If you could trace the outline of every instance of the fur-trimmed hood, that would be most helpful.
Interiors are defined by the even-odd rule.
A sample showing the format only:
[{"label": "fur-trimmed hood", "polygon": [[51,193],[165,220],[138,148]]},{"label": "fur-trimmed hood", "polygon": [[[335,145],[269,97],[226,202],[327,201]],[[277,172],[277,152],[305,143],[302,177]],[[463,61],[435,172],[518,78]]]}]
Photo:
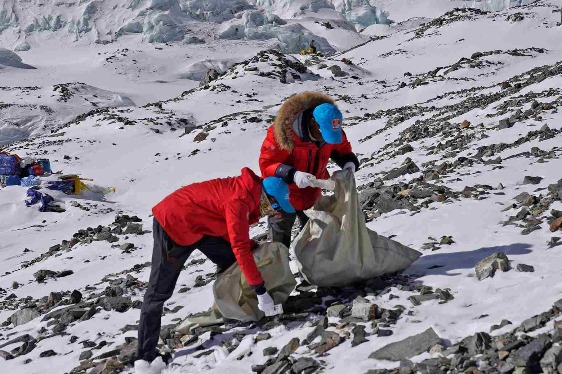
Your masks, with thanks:
[{"label": "fur-trimmed hood", "polygon": [[311,109],[321,104],[326,103],[335,104],[334,100],[329,96],[319,92],[306,91],[295,95],[286,100],[279,110],[274,122],[274,132],[277,143],[280,147],[289,151],[292,151],[294,145],[293,142],[293,122],[295,118],[300,113],[308,109]]}]

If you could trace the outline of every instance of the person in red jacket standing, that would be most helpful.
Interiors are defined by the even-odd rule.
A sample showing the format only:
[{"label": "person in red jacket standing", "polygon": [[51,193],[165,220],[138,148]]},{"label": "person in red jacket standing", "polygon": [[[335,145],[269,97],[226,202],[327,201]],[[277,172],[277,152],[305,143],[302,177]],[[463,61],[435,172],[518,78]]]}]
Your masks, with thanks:
[{"label": "person in red jacket standing", "polygon": [[276,177],[261,179],[248,168],[244,168],[238,177],[219,179],[188,185],[174,192],[165,198],[152,209],[154,217],[153,228],[154,244],[150,277],[142,305],[138,333],[138,344],[137,359],[152,362],[157,356],[156,350],[161,327],[161,318],[164,303],[171,297],[183,265],[194,250],[199,249],[220,269],[224,270],[237,261],[249,285],[253,287],[257,295],[259,309],[268,314],[274,311],[274,302],[268,293],[251,251],[254,243],[249,236],[249,227],[258,221],[261,216],[283,212],[290,214],[296,212],[289,201],[289,189],[285,182]]},{"label": "person in red jacket standing", "polygon": [[310,187],[309,181],[311,177],[326,179],[330,177],[326,168],[330,158],[342,168],[355,172],[359,167],[359,162],[342,128],[343,115],[329,96],[316,92],[303,92],[288,99],[280,108],[273,125],[269,127],[266,137],[262,145],[259,164],[263,177],[275,176],[283,179],[289,186],[291,203],[296,210],[295,214],[286,212],[269,217],[270,236],[273,241],[281,242],[289,248],[291,240],[291,232],[297,215],[302,227],[308,219],[302,211],[311,208],[321,195],[321,189]]}]

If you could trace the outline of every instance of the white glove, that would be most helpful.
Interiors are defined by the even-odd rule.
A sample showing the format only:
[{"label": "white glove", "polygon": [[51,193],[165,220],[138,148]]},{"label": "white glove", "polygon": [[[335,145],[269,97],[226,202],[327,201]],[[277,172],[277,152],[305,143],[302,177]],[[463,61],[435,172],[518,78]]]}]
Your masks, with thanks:
[{"label": "white glove", "polygon": [[258,308],[265,313],[266,316],[274,315],[275,313],[275,305],[273,300],[267,292],[261,295],[257,295],[258,303]]},{"label": "white glove", "polygon": [[355,173],[356,169],[355,163],[351,162],[347,162],[342,169],[343,170],[351,170],[352,173]]},{"label": "white glove", "polygon": [[294,175],[293,179],[296,185],[300,188],[305,188],[310,186],[310,183],[309,178],[313,178],[315,177],[311,174],[307,173],[298,171],[296,171]]}]

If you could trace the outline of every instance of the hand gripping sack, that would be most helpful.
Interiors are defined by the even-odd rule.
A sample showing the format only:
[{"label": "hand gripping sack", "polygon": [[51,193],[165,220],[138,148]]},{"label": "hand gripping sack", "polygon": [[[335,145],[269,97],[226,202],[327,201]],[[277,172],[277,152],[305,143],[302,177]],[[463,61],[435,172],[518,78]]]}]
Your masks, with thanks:
[{"label": "hand gripping sack", "polygon": [[[218,276],[213,286],[215,301],[214,305],[207,311],[186,318],[175,330],[185,334],[191,333],[194,328],[219,324],[223,323],[226,318],[245,322],[250,321],[257,321],[263,317],[264,313],[258,309],[256,293],[248,284],[237,263],[236,262]],[[282,304],[286,302],[290,294],[294,290],[296,283],[289,264],[289,251],[282,243],[263,243],[253,253],[256,264],[264,280],[267,289],[276,304]]]},{"label": "hand gripping sack", "polygon": [[313,208],[305,212],[310,219],[295,240],[294,248],[300,272],[309,283],[319,286],[346,286],[357,282],[386,274],[404,270],[420,257],[421,253],[390,239],[386,238],[367,228],[360,206],[353,172],[335,172],[332,178],[336,183],[334,195],[321,197]]},{"label": "hand gripping sack", "polygon": [[[237,263],[236,263],[218,276],[213,286],[213,290],[217,307],[224,318],[242,321],[257,321],[264,317],[264,313],[258,309],[256,293],[248,284]],[[276,304],[281,304],[285,303],[296,286],[296,281],[290,268],[289,261],[289,251],[282,243],[263,243],[253,253],[256,264],[264,280],[268,292]]]}]

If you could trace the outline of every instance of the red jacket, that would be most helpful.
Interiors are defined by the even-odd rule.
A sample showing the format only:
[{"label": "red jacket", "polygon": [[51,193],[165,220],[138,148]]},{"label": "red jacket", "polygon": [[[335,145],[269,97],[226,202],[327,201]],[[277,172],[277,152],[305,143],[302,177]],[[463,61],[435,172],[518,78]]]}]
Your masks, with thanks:
[{"label": "red jacket", "polygon": [[174,242],[184,246],[191,245],[202,239],[204,235],[222,237],[229,242],[239,265],[249,284],[254,286],[261,284],[263,280],[254,260],[251,250],[251,241],[249,235],[249,228],[251,224],[258,222],[260,215],[259,204],[262,188],[261,180],[251,169],[243,168],[241,172],[241,176],[221,179],[217,179],[189,185],[178,190],[166,197],[152,209],[155,218]]},{"label": "red jacket", "polygon": [[358,168],[358,162],[344,131],[342,144],[330,144],[324,143],[319,147],[313,142],[306,139],[308,134],[308,125],[303,125],[301,136],[295,132],[295,121],[301,121],[303,112],[325,102],[333,103],[332,99],[320,93],[312,92],[305,92],[288,99],[280,109],[273,125],[268,128],[267,135],[261,147],[259,163],[263,178],[274,176],[282,178],[289,183],[290,195],[290,202],[296,210],[310,209],[321,195],[321,189],[311,187],[300,189],[293,183],[290,169],[294,168],[298,171],[309,173],[320,179],[326,179],[330,177],[326,167],[331,158],[342,167],[348,162],[354,162]]}]

